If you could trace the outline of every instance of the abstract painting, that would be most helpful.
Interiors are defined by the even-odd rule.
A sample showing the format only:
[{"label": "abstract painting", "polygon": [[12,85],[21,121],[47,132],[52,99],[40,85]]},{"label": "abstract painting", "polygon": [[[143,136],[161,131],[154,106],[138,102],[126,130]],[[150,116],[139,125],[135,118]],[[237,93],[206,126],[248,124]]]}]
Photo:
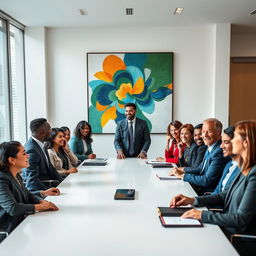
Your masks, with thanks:
[{"label": "abstract painting", "polygon": [[116,123],[125,118],[125,109],[124,105],[131,102],[136,104],[137,108],[136,116],[141,119],[145,120],[151,133],[165,133],[168,124],[172,119],[173,89],[173,52],[156,52],[134,53],[87,53],[87,60],[88,102],[88,120],[92,127],[92,132],[98,134],[115,133]]}]

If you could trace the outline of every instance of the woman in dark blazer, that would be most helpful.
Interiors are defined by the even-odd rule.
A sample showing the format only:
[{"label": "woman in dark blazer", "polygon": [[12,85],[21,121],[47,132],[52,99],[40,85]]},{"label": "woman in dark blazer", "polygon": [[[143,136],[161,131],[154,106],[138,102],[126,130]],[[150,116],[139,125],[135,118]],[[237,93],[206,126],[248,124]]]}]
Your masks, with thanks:
[{"label": "woman in dark blazer", "polygon": [[0,225],[0,229],[10,233],[26,216],[26,215],[34,213],[38,211],[55,210],[59,209],[52,203],[42,199],[28,191],[25,187],[22,179],[20,175],[21,169],[29,166],[28,155],[25,151],[24,147],[20,143],[15,141],[0,143]]},{"label": "woman in dark blazer", "polygon": [[185,212],[181,217],[198,219],[205,223],[215,224],[223,227],[226,234],[229,235],[233,233],[239,233],[256,234],[256,153],[256,121],[242,121],[237,123],[235,128],[234,137],[231,142],[233,147],[232,152],[239,156],[239,166],[241,170],[228,190],[226,190],[216,195],[211,195],[196,197],[195,198],[187,197],[181,194],[174,197],[171,201],[170,206],[175,207],[183,205],[192,204],[196,206],[205,206],[210,207],[215,205],[219,205],[223,206],[223,213],[203,210],[203,211],[195,209]]},{"label": "woman in dark blazer", "polygon": [[96,155],[94,154],[93,153],[91,144],[93,140],[92,141],[91,134],[91,127],[89,123],[85,121],[80,121],[77,125],[74,131],[74,135],[71,139],[69,143],[70,147],[72,151],[77,157],[80,161],[82,161],[86,159],[92,159],[96,158]]},{"label": "woman in dark blazer", "polygon": [[194,129],[193,124],[185,124],[180,127],[179,132],[180,130],[180,137],[181,141],[178,145],[178,147],[181,146],[186,145],[184,152],[181,149],[179,152],[179,163],[180,167],[174,168],[170,171],[172,175],[176,170],[184,172],[187,171],[191,168],[196,168],[200,165],[203,160],[205,152],[207,148],[204,144],[203,140],[199,138],[201,135],[202,128],[202,124],[197,125]]}]

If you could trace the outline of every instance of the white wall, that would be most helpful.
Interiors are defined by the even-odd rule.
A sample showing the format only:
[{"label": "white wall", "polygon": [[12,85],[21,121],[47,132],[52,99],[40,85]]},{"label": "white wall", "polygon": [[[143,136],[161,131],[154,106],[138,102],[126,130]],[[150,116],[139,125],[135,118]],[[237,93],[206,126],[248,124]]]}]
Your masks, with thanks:
[{"label": "white wall", "polygon": [[25,27],[25,55],[26,79],[27,113],[27,119],[30,120],[40,117],[47,117],[47,105],[48,107],[47,99],[48,101],[47,92],[47,83],[46,66],[45,37],[45,27]]},{"label": "white wall", "polygon": [[[223,35],[222,25],[213,25],[209,26],[173,28],[163,27],[139,28],[52,28],[46,30],[47,61],[48,97],[48,118],[52,126],[68,125],[72,130],[79,120],[87,119],[86,72],[86,52],[141,51],[174,51],[174,103],[173,118],[181,121],[196,124],[209,117],[213,117],[217,111],[215,107],[218,101],[217,96],[229,85],[224,83],[227,74],[216,67],[217,62],[226,61],[228,53],[222,57],[220,53],[229,46],[229,38],[220,39]],[[113,156],[115,153],[113,145],[113,135],[94,135],[94,151],[100,155]],[[163,150],[165,141],[165,135],[153,135],[149,155],[153,157],[160,154]],[[228,100],[224,97],[222,102],[218,103],[227,109]],[[215,86],[219,78],[223,82],[221,86]],[[224,24],[224,31],[229,30]],[[167,124],[170,120],[162,120]],[[227,119],[222,122],[227,123]]]}]

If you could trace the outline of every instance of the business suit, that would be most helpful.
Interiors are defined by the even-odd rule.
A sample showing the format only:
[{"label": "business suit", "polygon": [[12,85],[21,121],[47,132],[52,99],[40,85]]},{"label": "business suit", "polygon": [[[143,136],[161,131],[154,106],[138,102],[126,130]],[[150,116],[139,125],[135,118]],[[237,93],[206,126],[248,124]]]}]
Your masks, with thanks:
[{"label": "business suit", "polygon": [[189,182],[193,185],[197,185],[195,187],[197,192],[202,193],[206,191],[213,191],[217,184],[223,172],[223,170],[227,162],[230,161],[230,158],[225,158],[223,155],[222,149],[220,147],[221,141],[218,141],[214,146],[211,151],[208,157],[207,156],[207,150],[206,152],[203,160],[200,165],[196,168],[190,168],[185,170],[185,174],[183,180]]},{"label": "business suit", "polygon": [[84,151],[84,147],[82,138],[79,138],[75,136],[72,136],[69,143],[70,148],[72,151],[80,161],[82,161],[86,159],[88,159],[88,155],[93,154],[91,143],[92,142],[90,142],[86,140],[87,147],[87,151],[85,153]]},{"label": "business suit", "polygon": [[134,139],[134,154],[132,155],[129,154],[129,134],[128,123],[127,119],[125,119],[117,123],[116,131],[115,135],[114,144],[116,151],[121,150],[122,150],[125,156],[128,157],[136,157],[142,152],[146,153],[148,150],[151,143],[150,134],[147,125],[146,121],[136,118],[135,124]]},{"label": "business suit", "polygon": [[22,179],[19,174],[15,177],[20,181],[18,183],[15,178],[7,171],[1,171],[0,174],[0,217],[1,229],[5,230],[6,232],[10,232],[24,219],[26,215],[31,213],[35,213],[35,208],[34,204],[39,204],[40,198],[33,194],[28,191],[25,187]]},{"label": "business suit", "polygon": [[[22,175],[26,185],[27,189],[34,192],[37,192],[41,190],[45,190],[49,188],[44,184],[41,182],[44,180],[57,180],[61,183],[62,179],[59,174],[56,170],[52,165],[49,158],[47,151],[44,153],[46,153],[46,157],[42,150],[36,141],[32,138],[31,137],[25,145],[25,149],[27,154],[29,154],[29,167],[26,168],[22,170]],[[48,159],[45,158],[47,157]]]},{"label": "business suit", "polygon": [[193,142],[190,147],[191,148],[186,147],[183,154],[182,158],[179,159],[180,166],[182,167],[186,167],[184,171],[189,170],[190,166],[191,168],[195,168],[199,166],[203,160],[207,146],[203,144],[204,145],[199,146],[194,142]]},{"label": "business suit", "polygon": [[222,187],[222,183],[228,173],[230,168],[233,164],[233,162],[231,161],[227,163],[224,169],[223,174],[217,186],[213,192],[212,193],[212,194],[216,194],[221,193],[224,189],[228,189],[228,188],[231,184],[236,176],[237,176],[240,171],[240,169],[237,165],[236,167],[233,171],[229,178],[228,179],[223,189]]},{"label": "business suit", "polygon": [[225,228],[228,233],[239,233],[256,234],[256,209],[255,205],[256,199],[256,165],[251,170],[247,176],[245,176],[241,173],[238,174],[231,185],[228,190],[225,190],[221,193],[216,195],[212,195],[197,197],[197,206],[203,206],[222,205],[224,210],[223,213],[214,212],[210,211],[202,211],[202,221],[205,223],[209,223],[218,225]]}]

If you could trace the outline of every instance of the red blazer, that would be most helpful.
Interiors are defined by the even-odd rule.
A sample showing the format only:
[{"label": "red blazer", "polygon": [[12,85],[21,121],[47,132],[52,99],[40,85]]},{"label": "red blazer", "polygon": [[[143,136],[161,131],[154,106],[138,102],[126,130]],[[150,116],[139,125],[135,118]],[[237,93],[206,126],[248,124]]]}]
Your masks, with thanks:
[{"label": "red blazer", "polygon": [[[172,141],[172,143],[168,151],[166,149],[165,152],[165,156],[166,162],[169,162],[177,164],[179,163],[179,149],[176,142]],[[182,153],[183,152],[186,146],[184,145],[182,149]]]}]

